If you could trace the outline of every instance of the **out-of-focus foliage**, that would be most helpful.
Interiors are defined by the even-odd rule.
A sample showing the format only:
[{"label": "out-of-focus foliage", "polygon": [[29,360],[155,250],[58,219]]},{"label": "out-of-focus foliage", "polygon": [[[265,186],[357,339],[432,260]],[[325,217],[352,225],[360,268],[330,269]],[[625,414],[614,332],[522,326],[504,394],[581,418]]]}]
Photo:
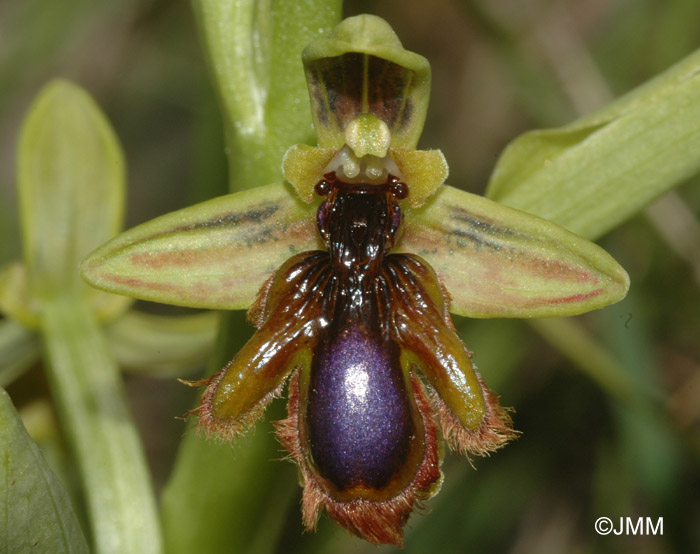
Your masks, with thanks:
[{"label": "out-of-focus foliage", "polygon": [[[517,407],[513,420],[524,436],[496,455],[476,462],[477,472],[458,458],[447,457],[445,490],[429,504],[430,517],[413,516],[406,538],[407,552],[622,552],[687,552],[699,549],[700,500],[693,493],[700,485],[700,319],[697,315],[700,304],[700,181],[695,178],[604,237],[603,244],[631,274],[630,296],[622,303],[571,321],[542,323],[537,332],[519,321],[460,321],[456,322],[488,384],[501,394],[503,404]],[[433,91],[421,148],[441,147],[451,167],[449,183],[482,194],[497,157],[509,141],[528,129],[563,125],[637,86],[700,47],[700,4],[695,0],[601,0],[594,2],[539,0],[475,0],[426,2],[389,0],[385,2],[345,2],[345,13],[374,12],[391,22],[406,47],[427,56],[432,65]],[[228,190],[221,120],[187,1],[139,0],[1,2],[0,8],[0,265],[19,257],[19,227],[15,196],[14,146],[23,112],[42,85],[56,75],[72,79],[90,91],[105,110],[124,146],[129,172],[127,227]],[[318,534],[302,534],[291,468],[270,459],[276,452],[261,448],[248,464],[263,495],[254,505],[239,505],[241,521],[256,520],[256,532],[248,543],[249,552],[377,552],[322,519]],[[194,393],[173,382],[140,378],[127,378],[127,384],[158,484],[166,481],[184,426],[172,416],[182,414],[194,403]],[[664,517],[664,536],[598,536],[592,526],[598,517]],[[17,407],[45,392],[40,371],[32,371],[9,387]],[[229,450],[231,461],[241,458],[249,443],[245,440]],[[276,493],[269,486],[281,472],[289,488]],[[59,455],[52,458],[60,475],[68,475]],[[260,424],[252,439],[267,435],[270,428]],[[230,335],[243,336],[244,327],[231,327]]]},{"label": "out-of-focus foliage", "polygon": [[[42,341],[44,365],[54,401],[81,480],[86,505],[92,546],[97,554],[128,552],[161,553],[160,526],[142,445],[124,396],[120,371],[100,330],[99,319],[119,317],[132,302],[105,294],[97,295],[80,281],[76,268],[84,255],[120,228],[125,190],[124,164],[120,146],[107,120],[87,92],[67,80],[53,80],[40,91],[23,122],[19,140],[17,178],[23,250],[23,258],[0,272],[0,312],[9,320],[0,322],[2,329],[12,328],[13,322],[21,323],[26,337],[3,333],[11,362],[23,361],[18,353],[27,347],[26,335],[36,333]],[[7,470],[8,492],[5,496],[7,514],[47,502],[37,491],[11,485],[30,478],[13,468],[22,466],[20,459],[35,446],[26,438],[24,448],[21,441],[7,440],[3,457]],[[9,551],[24,551],[44,525],[30,516],[5,522],[13,528],[4,547]],[[37,539],[40,550],[75,549],[82,547],[61,527]],[[62,491],[57,483],[47,491],[50,501]]]},{"label": "out-of-focus foliage", "polygon": [[28,435],[5,390],[0,387],[0,455],[3,462],[0,468],[0,505],[4,514],[0,528],[5,546],[16,551],[28,552],[33,549],[61,553],[88,553],[88,548],[69,498],[57,477],[51,470],[36,445]]}]

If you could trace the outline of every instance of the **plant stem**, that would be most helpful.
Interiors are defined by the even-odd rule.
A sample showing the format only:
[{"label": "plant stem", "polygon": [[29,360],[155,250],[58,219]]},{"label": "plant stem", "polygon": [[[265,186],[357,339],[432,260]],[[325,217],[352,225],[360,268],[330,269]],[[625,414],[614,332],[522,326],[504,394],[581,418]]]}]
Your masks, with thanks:
[{"label": "plant stem", "polygon": [[94,551],[100,554],[157,553],[162,551],[160,532],[152,489],[142,447],[125,399],[117,366],[107,349],[104,338],[88,309],[79,298],[64,296],[45,300],[42,312],[43,339],[49,366],[49,377],[58,408],[80,468],[89,513]]},{"label": "plant stem", "polygon": [[[248,0],[192,0],[202,41],[220,101],[226,134],[230,192],[281,181],[281,159],[287,148],[296,143],[313,141],[311,118],[301,58],[302,47],[331,29],[340,20],[341,0],[271,0],[267,3]],[[285,518],[284,513],[296,490],[290,465],[270,462],[283,456],[271,433],[259,430],[256,434],[238,441],[234,447],[214,443],[189,432],[182,440],[171,479],[163,494],[163,520],[168,550],[172,552],[244,552],[267,553],[275,551]],[[208,369],[211,374],[225,366],[251,334],[242,312],[222,313],[218,344]]]}]

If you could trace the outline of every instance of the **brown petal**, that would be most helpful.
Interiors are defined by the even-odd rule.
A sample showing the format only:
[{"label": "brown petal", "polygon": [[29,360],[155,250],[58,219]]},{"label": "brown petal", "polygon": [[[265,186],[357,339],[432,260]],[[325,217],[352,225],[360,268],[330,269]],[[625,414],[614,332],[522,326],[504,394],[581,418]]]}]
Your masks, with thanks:
[{"label": "brown petal", "polygon": [[262,288],[257,317],[261,324],[260,328],[227,366],[208,380],[193,384],[207,386],[199,406],[194,412],[199,418],[199,428],[207,434],[214,434],[225,440],[230,440],[256,421],[272,398],[280,391],[286,378],[294,368],[307,365],[310,360],[309,347],[315,335],[314,327],[319,325],[318,319],[324,312],[323,304],[325,300],[323,295],[305,295],[303,290],[321,288],[328,279],[328,255],[320,252],[307,252],[293,257],[278,270],[270,283]]},{"label": "brown petal", "polygon": [[443,294],[434,271],[417,256],[393,255],[387,259],[386,268],[387,281],[391,284],[391,292],[394,303],[394,326],[399,333],[404,350],[404,363],[417,368],[425,375],[435,392],[433,396],[444,435],[451,447],[463,454],[483,455],[500,447],[517,435],[511,428],[511,420],[500,406],[496,395],[487,388],[476,371],[471,359],[471,355],[454,330]]}]

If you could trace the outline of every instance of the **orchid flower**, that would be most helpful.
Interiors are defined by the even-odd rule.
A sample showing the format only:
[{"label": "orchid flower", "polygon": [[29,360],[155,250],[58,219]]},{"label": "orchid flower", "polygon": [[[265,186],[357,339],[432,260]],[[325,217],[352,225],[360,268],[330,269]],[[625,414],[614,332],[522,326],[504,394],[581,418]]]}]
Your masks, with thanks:
[{"label": "orchid flower", "polygon": [[405,524],[412,511],[440,489],[443,436],[449,447],[467,456],[491,453],[517,435],[497,396],[488,389],[452,323],[449,312],[471,317],[541,317],[575,315],[613,303],[625,297],[629,283],[626,272],[600,247],[548,221],[445,185],[449,168],[440,150],[416,150],[426,115],[430,85],[430,66],[424,57],[405,50],[389,25],[378,17],[365,15],[346,19],[326,38],[310,43],[303,55],[318,146],[292,145],[281,162],[286,181],[222,197],[157,218],[124,233],[96,250],[82,265],[83,278],[99,289],[148,300],[198,308],[247,309],[258,331],[227,366],[212,377],[194,384],[207,386],[196,411],[202,432],[232,441],[260,417],[268,403],[289,383],[288,417],[277,424],[278,437],[300,469],[303,486],[303,521],[313,529],[323,508],[340,524],[371,542],[401,544]]}]

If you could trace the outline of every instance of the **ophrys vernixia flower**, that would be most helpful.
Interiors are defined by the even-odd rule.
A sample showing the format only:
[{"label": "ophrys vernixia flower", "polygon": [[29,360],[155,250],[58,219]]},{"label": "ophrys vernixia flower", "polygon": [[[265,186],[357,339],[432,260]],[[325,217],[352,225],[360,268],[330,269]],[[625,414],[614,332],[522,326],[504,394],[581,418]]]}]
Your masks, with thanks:
[{"label": "ophrys vernixia flower", "polygon": [[199,409],[200,429],[230,439],[254,422],[291,374],[289,417],[278,425],[280,439],[299,465],[304,481],[304,522],[311,528],[323,506],[340,523],[372,542],[401,543],[403,526],[416,503],[436,493],[441,480],[439,427],[450,445],[463,453],[483,454],[502,446],[513,435],[508,418],[476,372],[469,353],[454,331],[448,311],[479,317],[572,315],[608,304],[625,296],[627,275],[602,249],[548,222],[442,185],[448,171],[441,152],[415,150],[425,116],[429,91],[429,66],[424,58],[404,50],[390,27],[381,19],[363,15],[342,22],[329,37],[311,44],[303,54],[319,146],[292,146],[283,161],[284,174],[303,203],[297,201],[284,183],[226,197],[168,215],[124,234],[94,253],[83,266],[86,277],[101,288],[158,301],[210,308],[247,308],[264,282],[248,315],[259,329],[228,366],[210,380]]}]

